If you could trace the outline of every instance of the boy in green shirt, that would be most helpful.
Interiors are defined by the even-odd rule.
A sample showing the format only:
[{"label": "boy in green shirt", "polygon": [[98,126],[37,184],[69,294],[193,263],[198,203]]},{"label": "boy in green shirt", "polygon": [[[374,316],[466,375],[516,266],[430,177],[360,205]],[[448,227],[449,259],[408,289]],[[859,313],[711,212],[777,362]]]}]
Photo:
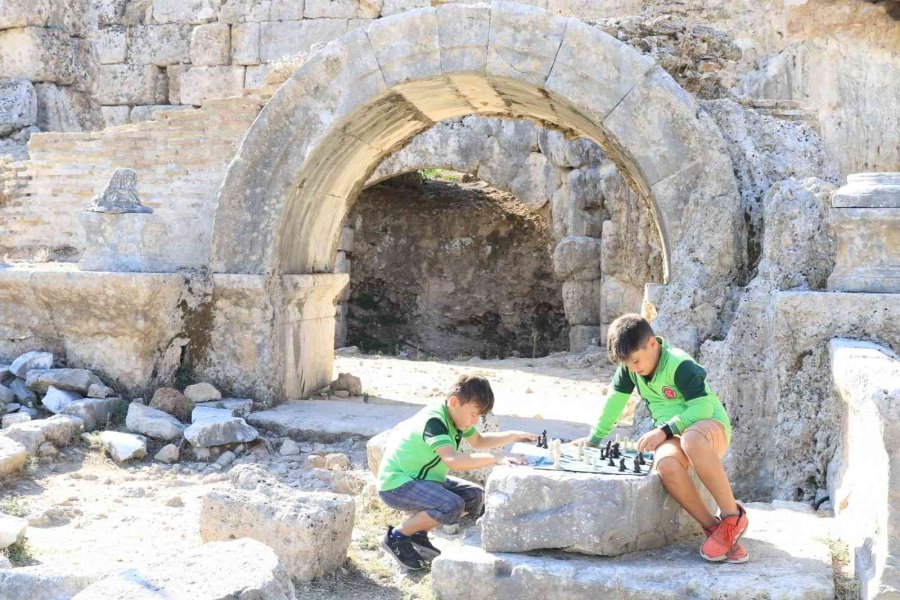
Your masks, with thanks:
[{"label": "boy in green shirt", "polygon": [[524,432],[479,433],[474,425],[493,408],[494,397],[489,382],[481,376],[461,376],[447,400],[426,407],[396,428],[381,461],[378,476],[380,497],[390,507],[414,514],[398,527],[389,526],[381,545],[407,570],[420,570],[441,552],[429,542],[427,533],[439,525],[457,523],[464,514],[481,515],[485,491],[480,486],[447,475],[449,471],[463,471],[496,464],[523,464],[518,458],[490,453],[462,453],[458,450],[460,441],[465,438],[474,449],[496,448],[515,442],[537,440],[537,435]]},{"label": "boy in green shirt", "polygon": [[[670,495],[703,527],[708,537],[699,551],[705,559],[715,562],[741,563],[748,561],[748,554],[738,541],[748,525],[745,509],[736,502],[721,461],[731,438],[731,424],[723,405],[707,384],[705,370],[686,353],[670,346],[662,338],[656,337],[649,323],[637,314],[626,314],[615,320],[608,329],[607,348],[610,361],[619,364],[612,381],[612,393],[608,396],[600,417],[590,436],[576,440],[577,444],[596,445],[612,431],[635,387],[647,404],[656,428],[640,437],[637,444],[638,450],[655,452],[655,467]],[[719,506],[721,517],[712,516],[687,473],[691,465]]]}]

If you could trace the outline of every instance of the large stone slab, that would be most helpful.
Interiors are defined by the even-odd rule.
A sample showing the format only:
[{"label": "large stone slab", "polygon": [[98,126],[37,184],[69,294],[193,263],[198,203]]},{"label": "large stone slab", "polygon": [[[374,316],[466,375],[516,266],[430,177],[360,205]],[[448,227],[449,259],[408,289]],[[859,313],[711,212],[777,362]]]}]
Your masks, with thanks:
[{"label": "large stone slab", "polygon": [[74,84],[76,76],[76,58],[75,47],[70,37],[61,30],[56,28],[25,27],[0,31],[0,77],[22,77],[32,81],[51,82],[66,85]]},{"label": "large stone slab", "polygon": [[19,378],[26,379],[28,370],[37,369],[51,369],[53,362],[53,354],[49,352],[33,351],[29,351],[17,357],[9,367],[9,372]]},{"label": "large stone slab", "polygon": [[23,600],[48,599],[59,600],[71,598],[89,585],[105,577],[108,573],[97,571],[87,572],[83,569],[72,569],[64,565],[42,564],[12,569],[0,569],[0,588],[3,600]]},{"label": "large stone slab", "polygon": [[795,508],[776,508],[762,504],[749,504],[748,511],[751,525],[742,542],[752,557],[749,563],[740,565],[711,564],[704,561],[697,553],[703,537],[699,536],[654,551],[613,557],[586,557],[556,552],[517,554],[488,552],[480,548],[477,534],[467,538],[464,544],[446,547],[432,565],[432,584],[436,597],[442,600],[473,600],[505,598],[521,600],[544,600],[548,598],[595,598],[681,600],[688,598],[726,598],[734,600],[755,600],[759,598],[777,598],[781,600],[830,600],[835,596],[830,551],[823,536],[828,520]]},{"label": "large stone slab", "polygon": [[36,124],[37,114],[37,97],[32,83],[26,79],[19,79],[0,80],[0,137],[8,135],[19,129]]},{"label": "large stone slab", "polygon": [[242,418],[231,416],[229,411],[219,409],[222,414],[211,414],[211,410],[207,409],[201,418],[185,429],[183,433],[185,439],[196,447],[209,447],[241,442],[249,442],[255,440],[259,433]]},{"label": "large stone slab", "polygon": [[142,459],[146,454],[146,444],[139,436],[126,433],[111,431],[104,431],[100,433],[100,441],[102,446],[116,462],[121,462],[132,459]]},{"label": "large stone slab", "polygon": [[204,497],[200,520],[200,535],[205,542],[245,537],[257,540],[272,548],[293,578],[300,581],[307,581],[331,572],[345,561],[353,527],[356,501],[350,496],[318,492],[300,492],[274,482],[254,490],[234,489],[212,490]]},{"label": "large stone slab", "polygon": [[51,385],[47,390],[46,394],[42,399],[43,406],[49,411],[55,414],[59,413],[68,405],[84,398],[79,394],[74,392],[58,389]]},{"label": "large stone slab", "polygon": [[18,423],[0,431],[0,436],[16,441],[25,447],[29,455],[36,455],[41,443],[50,442],[56,447],[63,447],[67,445],[83,430],[84,423],[80,418],[69,415],[56,415],[47,419],[38,419],[23,423]]},{"label": "large stone slab", "polygon": [[117,397],[109,398],[90,398],[74,401],[62,408],[59,414],[70,415],[80,418],[84,421],[84,431],[91,431],[108,425],[115,415],[125,411],[127,404],[126,400]]},{"label": "large stone slab", "polygon": [[[485,512],[482,522],[483,547],[488,551],[511,552],[524,552],[537,549],[559,549],[587,554],[610,556],[662,547],[674,540],[699,533],[699,526],[665,490],[658,475],[597,475],[532,469],[527,467],[496,467],[487,482]],[[708,493],[701,486],[702,494],[711,510],[715,507]]]},{"label": "large stone slab", "polygon": [[131,600],[158,600],[162,598],[189,598],[193,600],[227,600],[238,599],[293,600],[295,591],[288,572],[271,549],[256,540],[244,539],[210,543],[186,551],[176,552],[165,560],[143,568],[133,568],[90,585],[75,596],[73,600],[110,600],[127,598]]}]

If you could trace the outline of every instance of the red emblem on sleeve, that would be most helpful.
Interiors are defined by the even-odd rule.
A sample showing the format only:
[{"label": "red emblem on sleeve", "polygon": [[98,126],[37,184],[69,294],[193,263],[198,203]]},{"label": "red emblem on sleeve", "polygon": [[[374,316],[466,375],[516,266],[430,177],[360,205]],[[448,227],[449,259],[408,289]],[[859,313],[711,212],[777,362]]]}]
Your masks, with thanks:
[{"label": "red emblem on sleeve", "polygon": [[669,387],[664,387],[662,391],[663,391],[663,393],[667,399],[673,399],[677,396],[676,391]]}]

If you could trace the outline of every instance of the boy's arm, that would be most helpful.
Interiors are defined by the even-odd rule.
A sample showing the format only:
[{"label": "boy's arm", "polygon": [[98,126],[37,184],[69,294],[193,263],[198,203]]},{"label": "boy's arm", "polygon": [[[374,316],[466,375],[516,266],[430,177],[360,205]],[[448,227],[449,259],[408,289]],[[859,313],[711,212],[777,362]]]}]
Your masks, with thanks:
[{"label": "boy's arm", "polygon": [[482,433],[475,431],[472,435],[465,438],[472,447],[476,449],[488,449],[502,447],[517,442],[532,442],[537,440],[537,435],[531,433],[520,431],[508,431],[500,432]]},{"label": "boy's arm", "polygon": [[450,445],[446,445],[438,448],[436,452],[451,471],[463,471],[498,464],[504,461],[506,457],[500,454],[484,453],[463,453],[456,450]]},{"label": "boy's arm", "polygon": [[686,404],[685,410],[672,418],[667,422],[673,434],[681,434],[691,425],[697,421],[712,418],[714,407],[713,399],[707,394],[705,381],[706,373],[702,367],[693,361],[686,360],[678,366],[674,375],[675,385],[685,398]]},{"label": "boy's arm", "polygon": [[627,369],[620,365],[615,372],[612,383],[612,391],[607,398],[597,423],[591,433],[589,440],[590,445],[596,445],[613,430],[635,386],[628,374]]}]

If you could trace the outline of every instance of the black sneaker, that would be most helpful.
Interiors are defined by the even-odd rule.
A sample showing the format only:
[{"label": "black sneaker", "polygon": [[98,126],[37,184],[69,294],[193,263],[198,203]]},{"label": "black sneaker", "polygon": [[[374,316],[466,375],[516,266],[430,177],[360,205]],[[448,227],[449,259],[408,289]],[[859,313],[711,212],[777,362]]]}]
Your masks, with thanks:
[{"label": "black sneaker", "polygon": [[385,550],[399,562],[402,567],[408,570],[422,570],[425,566],[425,561],[422,557],[414,548],[410,537],[404,536],[399,539],[392,538],[393,526],[388,526],[387,532],[382,540],[381,545]]},{"label": "black sneaker", "polygon": [[410,536],[413,547],[425,560],[429,562],[441,554],[440,550],[433,545],[430,540],[427,533],[423,531],[414,534]]}]

